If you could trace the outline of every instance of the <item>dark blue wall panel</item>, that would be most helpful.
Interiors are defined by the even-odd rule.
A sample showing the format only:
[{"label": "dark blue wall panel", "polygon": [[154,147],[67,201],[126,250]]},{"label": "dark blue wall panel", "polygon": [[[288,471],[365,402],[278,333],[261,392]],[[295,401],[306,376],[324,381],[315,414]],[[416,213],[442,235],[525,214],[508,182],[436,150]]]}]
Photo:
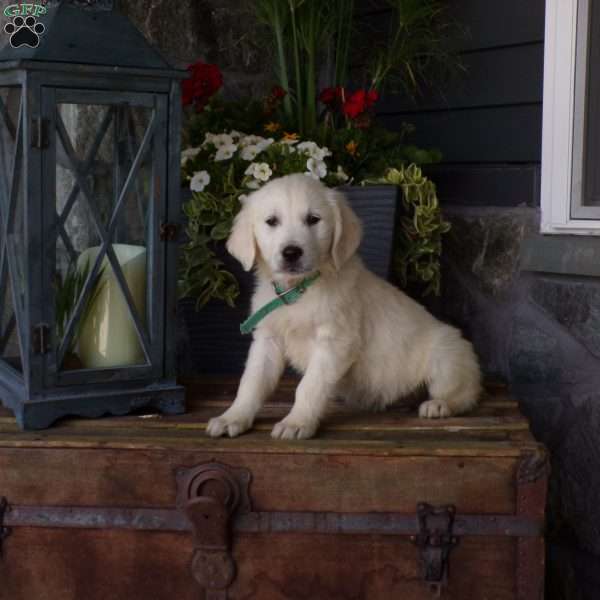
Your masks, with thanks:
[{"label": "dark blue wall panel", "polygon": [[[385,94],[378,106],[380,119],[389,127],[398,128],[405,122],[414,124],[416,129],[413,140],[417,145],[440,148],[444,156],[442,164],[438,169],[442,202],[493,205],[539,204],[539,167],[541,156],[543,69],[544,0],[514,0],[499,2],[495,0],[451,0],[450,13],[468,32],[455,43],[466,71],[455,76],[437,90],[427,92],[415,102],[401,95]],[[389,20],[381,2],[368,0],[363,4],[365,24],[375,28]],[[511,192],[494,191],[497,185],[505,186]]]}]

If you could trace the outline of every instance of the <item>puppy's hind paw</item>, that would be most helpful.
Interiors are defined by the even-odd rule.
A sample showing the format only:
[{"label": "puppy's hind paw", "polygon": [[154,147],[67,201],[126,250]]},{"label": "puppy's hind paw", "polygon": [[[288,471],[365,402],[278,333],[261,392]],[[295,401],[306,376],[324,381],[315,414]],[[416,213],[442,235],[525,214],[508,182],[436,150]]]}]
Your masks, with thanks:
[{"label": "puppy's hind paw", "polygon": [[314,424],[291,421],[286,418],[275,425],[270,436],[275,439],[293,440],[296,439],[307,439],[313,437],[317,430],[318,426]]},{"label": "puppy's hind paw", "polygon": [[252,424],[250,420],[237,418],[228,417],[225,413],[219,417],[213,418],[209,420],[206,430],[207,435],[214,438],[226,435],[232,438],[241,434],[251,428]]},{"label": "puppy's hind paw", "polygon": [[419,416],[423,418],[446,418],[451,416],[451,412],[446,403],[440,400],[430,400],[422,403],[419,407]]}]

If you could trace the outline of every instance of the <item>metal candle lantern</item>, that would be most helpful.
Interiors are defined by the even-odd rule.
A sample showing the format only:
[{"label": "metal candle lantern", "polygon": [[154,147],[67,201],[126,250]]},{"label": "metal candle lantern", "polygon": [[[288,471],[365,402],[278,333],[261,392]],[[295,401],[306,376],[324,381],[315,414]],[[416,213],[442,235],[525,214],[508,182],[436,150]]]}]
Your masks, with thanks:
[{"label": "metal candle lantern", "polygon": [[181,71],[172,69],[125,17],[109,10],[86,10],[63,3],[40,5],[16,5],[5,30],[9,42],[0,53],[0,397],[24,428],[44,428],[63,415],[122,414],[147,405],[174,414],[184,410],[183,389],[175,383],[176,232],[179,217],[180,94]]}]

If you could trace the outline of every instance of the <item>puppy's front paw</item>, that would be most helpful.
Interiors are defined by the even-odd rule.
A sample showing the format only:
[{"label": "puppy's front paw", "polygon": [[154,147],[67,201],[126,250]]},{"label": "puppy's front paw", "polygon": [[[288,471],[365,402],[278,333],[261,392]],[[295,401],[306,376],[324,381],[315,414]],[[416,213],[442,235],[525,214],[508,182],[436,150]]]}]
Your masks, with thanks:
[{"label": "puppy's front paw", "polygon": [[440,400],[430,400],[422,403],[419,408],[419,416],[425,418],[446,418],[451,416],[451,412],[445,402]]},{"label": "puppy's front paw", "polygon": [[206,430],[207,435],[211,437],[219,437],[225,435],[227,435],[232,438],[241,434],[251,428],[252,424],[251,419],[245,418],[241,418],[238,416],[228,416],[227,412],[219,417],[213,418],[209,420]]},{"label": "puppy's front paw", "polygon": [[284,439],[288,440],[299,439],[307,439],[314,436],[319,425],[292,419],[287,417],[275,425],[272,431],[271,436],[276,439]]}]

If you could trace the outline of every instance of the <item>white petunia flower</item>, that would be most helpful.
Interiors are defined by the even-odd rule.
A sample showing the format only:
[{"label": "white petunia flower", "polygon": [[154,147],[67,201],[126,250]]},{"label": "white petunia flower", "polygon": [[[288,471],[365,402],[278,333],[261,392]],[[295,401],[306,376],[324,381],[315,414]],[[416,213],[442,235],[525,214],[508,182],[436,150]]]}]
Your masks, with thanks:
[{"label": "white petunia flower", "polygon": [[213,139],[216,137],[215,134],[209,132],[205,134],[205,137],[201,147],[205,148],[209,145],[213,143]]},{"label": "white petunia flower", "polygon": [[214,135],[211,140],[211,143],[218,149],[224,146],[234,145],[233,138],[228,134],[224,133],[222,134]]},{"label": "white petunia flower", "polygon": [[200,147],[196,147],[194,148],[188,148],[182,151],[181,154],[181,166],[183,166],[188,160],[193,158],[200,152],[202,148]]},{"label": "white petunia flower", "polygon": [[265,182],[269,180],[273,173],[270,167],[267,163],[256,163],[255,162],[256,166],[254,170],[254,175],[255,179]]},{"label": "white petunia flower", "polygon": [[327,157],[332,155],[331,151],[326,147],[320,148],[315,142],[309,141],[299,143],[295,148],[300,152],[304,153],[305,155],[315,159],[318,161],[323,161]]},{"label": "white petunia flower", "polygon": [[257,145],[249,145],[242,148],[240,155],[243,160],[252,161],[261,151]]},{"label": "white petunia flower", "polygon": [[220,161],[227,160],[233,157],[234,154],[237,149],[237,145],[233,143],[225,145],[219,147],[215,156],[215,161]]},{"label": "white petunia flower", "polygon": [[306,165],[308,170],[308,174],[312,175],[316,179],[320,179],[324,178],[327,174],[327,166],[322,160],[318,160],[314,158],[309,158]]},{"label": "white petunia flower", "polygon": [[261,151],[262,151],[269,147],[270,145],[274,143],[275,140],[273,138],[269,138],[267,139],[263,139],[259,141],[256,145],[260,152]]},{"label": "white petunia flower", "polygon": [[206,170],[195,172],[190,182],[190,189],[195,192],[202,192],[210,182],[211,179],[209,174]]},{"label": "white petunia flower", "polygon": [[344,182],[348,181],[349,177],[344,171],[341,165],[337,165],[337,170],[334,174],[338,180]]},{"label": "white petunia flower", "polygon": [[298,144],[296,148],[299,152],[305,153],[306,155],[311,156],[319,149],[316,143],[311,141],[305,141]]},{"label": "white petunia flower", "polygon": [[247,168],[245,171],[245,175],[254,176],[255,169],[257,165],[257,163],[251,163]]},{"label": "white petunia flower", "polygon": [[250,180],[246,185],[247,188],[254,190],[258,189],[260,186],[260,184],[258,180],[254,179],[252,180]]},{"label": "white petunia flower", "polygon": [[250,145],[256,145],[261,142],[265,140],[263,137],[254,135],[249,135],[240,139],[238,143],[240,147],[244,147]]},{"label": "white petunia flower", "polygon": [[318,148],[310,155],[314,158],[319,161],[325,160],[323,159],[332,155],[331,151],[326,147],[320,148],[316,147]]},{"label": "white petunia flower", "polygon": [[238,139],[243,138],[247,135],[245,133],[237,131],[238,130],[231,130],[229,133],[229,134],[234,140],[235,141],[240,140]]}]

